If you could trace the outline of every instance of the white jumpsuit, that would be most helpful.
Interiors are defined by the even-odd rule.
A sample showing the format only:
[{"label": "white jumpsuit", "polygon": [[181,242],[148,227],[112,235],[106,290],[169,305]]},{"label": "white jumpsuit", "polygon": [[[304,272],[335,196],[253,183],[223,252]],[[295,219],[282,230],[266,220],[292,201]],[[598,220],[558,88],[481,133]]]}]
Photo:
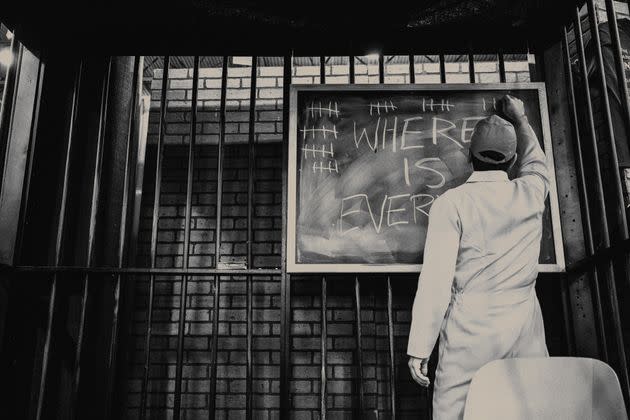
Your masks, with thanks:
[{"label": "white jumpsuit", "polygon": [[475,171],[465,184],[446,192],[434,202],[430,211],[423,266],[413,307],[411,328],[407,352],[412,357],[429,358],[439,333],[439,359],[434,386],[433,420],[462,420],[468,388],[473,375],[480,367],[493,360],[515,357],[548,357],[541,311],[535,290],[542,232],[542,216],[549,187],[549,178],[545,156],[525,116],[515,126],[518,139],[516,178],[510,181],[504,171]]}]

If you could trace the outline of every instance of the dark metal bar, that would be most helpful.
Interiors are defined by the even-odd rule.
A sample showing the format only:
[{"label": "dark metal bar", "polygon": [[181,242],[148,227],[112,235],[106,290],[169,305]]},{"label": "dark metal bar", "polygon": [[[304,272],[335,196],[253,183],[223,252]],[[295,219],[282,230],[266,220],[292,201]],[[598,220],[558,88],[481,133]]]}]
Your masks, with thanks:
[{"label": "dark metal bar", "polygon": [[617,149],[615,139],[608,93],[607,88],[604,63],[602,54],[600,37],[596,20],[595,9],[593,0],[587,0],[587,4],[589,16],[589,22],[591,35],[595,46],[596,65],[599,73],[599,83],[601,92],[605,118],[606,122],[605,126],[610,144],[611,158],[614,170],[612,171],[614,176],[616,199],[617,197],[617,210],[619,221],[621,224],[621,232],[622,239],[628,239],[628,227],[625,210],[625,206],[622,187],[622,182],[618,168],[619,164]]},{"label": "dark metal bar", "polygon": [[[190,133],[188,152],[187,173],[187,184],[184,233],[183,268],[187,269],[189,265],[190,243],[190,229],[192,206],[194,163],[196,136],[197,106],[199,71],[199,56],[194,56],[191,112]],[[174,400],[173,419],[179,420],[180,416],[181,402],[181,394],[184,348],[185,324],[186,318],[188,276],[182,276],[177,345],[176,376],[175,379]]]},{"label": "dark metal bar", "polygon": [[[67,184],[69,176],[70,166],[70,159],[72,152],[72,144],[76,129],[79,96],[81,88],[81,78],[83,70],[83,63],[80,61],[77,68],[73,88],[70,117],[68,124],[68,138],[64,155],[64,173],[63,177],[64,181],[62,188],[62,201],[66,201],[67,189]],[[73,382],[70,400],[70,418],[74,420],[76,413],[76,405],[80,372],[80,363],[83,341],[83,334],[77,334],[77,340],[74,364],[73,369]],[[85,319],[85,313],[87,296],[82,296],[79,328],[79,332],[83,330],[83,326],[80,321]],[[83,295],[85,295],[85,284],[84,291]]]},{"label": "dark metal bar", "polygon": [[[625,210],[625,206],[618,162],[619,162],[612,123],[612,119],[605,75],[605,70],[602,53],[599,32],[596,20],[595,9],[593,0],[587,0],[587,5],[589,17],[589,23],[591,30],[592,41],[595,47],[596,64],[599,74],[599,80],[606,123],[606,128],[610,144],[611,162],[613,168],[614,184],[617,202],[617,214],[621,227],[620,231],[622,239],[628,239],[628,227]],[[621,381],[626,396],[630,399],[630,378],[628,373],[624,342],[615,283],[613,280],[609,286],[609,291],[611,299],[611,310],[613,318],[618,355]],[[627,255],[623,259],[626,277],[630,276]],[[589,77],[586,73],[584,77]]]},{"label": "dark metal bar", "polygon": [[[248,156],[248,201],[247,205],[248,209],[247,214],[247,255],[248,267],[252,267],[253,222],[253,214],[254,208],[253,204],[254,188],[255,164],[255,129],[256,115],[255,111],[256,107],[257,71],[257,57],[253,56],[252,61],[250,92],[249,133],[248,142],[248,147],[249,151]],[[246,308],[247,313],[246,317],[247,321],[247,357],[246,402],[246,419],[251,420],[253,401],[252,395],[253,387],[252,379],[253,371],[252,366],[253,360],[252,349],[253,345],[252,341],[253,327],[252,321],[253,315],[253,295],[252,297],[253,279],[251,276],[246,276],[246,297],[247,301]]]},{"label": "dark metal bar", "polygon": [[385,72],[384,65],[384,57],[383,53],[379,53],[379,59],[378,57],[379,63],[378,61],[379,69],[379,83],[382,84],[384,83]]},{"label": "dark metal bar", "polygon": [[349,82],[350,84],[354,84],[355,82],[355,58],[352,54],[350,57],[349,55]]},{"label": "dark metal bar", "polygon": [[624,122],[627,133],[630,133],[630,110],[628,102],[629,95],[626,81],[624,65],[622,57],[622,50],[619,32],[614,5],[612,0],[605,0],[609,29],[611,37],[614,58],[617,76],[618,87],[621,94],[620,100],[624,114]]},{"label": "dark metal bar", "polygon": [[470,83],[475,83],[475,73],[474,60],[474,56],[472,52],[471,51],[468,55],[468,63],[469,77]]},{"label": "dark metal bar", "polygon": [[597,194],[596,201],[599,208],[600,218],[600,226],[602,230],[602,235],[604,239],[604,246],[609,248],[610,244],[606,206],[606,202],[604,197],[603,186],[600,163],[598,158],[599,154],[593,113],[592,102],[590,92],[590,83],[588,79],[588,73],[583,42],[583,37],[579,15],[579,9],[575,7],[573,20],[577,50],[578,54],[578,60],[583,77],[582,76],[583,95],[587,109],[586,116],[589,129],[589,134],[592,152],[596,186],[596,192]]},{"label": "dark metal bar", "polygon": [[86,251],[86,262],[88,266],[92,265],[94,257],[95,234],[96,228],[96,221],[99,203],[101,174],[102,172],[103,152],[105,137],[105,130],[108,107],[108,96],[112,62],[111,57],[109,57],[101,95],[102,95],[100,111],[99,112],[99,122],[98,135],[95,156],[95,170],[92,181],[92,194],[90,206],[90,213],[88,237],[88,241]]},{"label": "dark metal bar", "polygon": [[572,326],[570,321],[571,315],[569,304],[568,288],[569,288],[567,275],[563,275],[559,284],[561,298],[563,317],[563,324],[567,347],[567,353],[570,357],[575,355],[575,343]]},{"label": "dark metal bar", "polygon": [[[9,124],[16,98],[15,92],[17,91],[17,86],[19,77],[19,69],[23,53],[23,48],[21,44],[17,39],[15,32],[10,45],[11,56],[15,58],[14,63],[8,67],[5,77],[2,95],[2,100],[0,103],[0,156],[6,156],[6,148],[9,144],[8,140],[10,135],[9,130]],[[0,173],[4,173],[4,158],[0,162]]]},{"label": "dark metal bar", "polygon": [[[217,161],[217,197],[216,206],[217,210],[215,244],[215,267],[219,266],[220,257],[222,206],[223,174],[223,151],[225,139],[226,111],[227,81],[229,56],[224,56],[222,66],[222,79],[221,90],[218,150]],[[210,381],[209,400],[209,419],[215,419],[217,370],[218,348],[218,330],[220,295],[220,275],[214,275],[213,300],[213,318],[212,327]]]},{"label": "dark metal bar", "polygon": [[223,56],[222,73],[221,97],[219,119],[219,133],[217,157],[217,200],[215,238],[215,267],[218,268],[220,260],[220,253],[222,226],[221,222],[222,216],[222,202],[223,180],[223,169],[225,133],[226,117],[226,105],[228,67],[229,56]]},{"label": "dark metal bar", "polygon": [[56,274],[53,274],[50,291],[48,314],[43,352],[42,367],[40,378],[39,389],[37,400],[36,420],[42,419],[43,404],[46,385],[47,375],[52,333],[56,303],[57,283]]},{"label": "dark metal bar", "polygon": [[[280,321],[281,335],[280,364],[280,419],[285,420],[289,418],[289,391],[288,380],[290,373],[290,342],[291,338],[290,333],[291,311],[291,279],[290,275],[286,273],[286,248],[287,218],[286,211],[283,211],[282,216],[281,279],[281,317]],[[282,203],[283,209],[287,209],[287,171],[289,127],[289,106],[291,78],[291,72],[292,54],[288,53],[284,57],[283,92],[283,140]]]},{"label": "dark metal bar", "polygon": [[[100,189],[103,159],[103,151],[104,147],[109,95],[109,87],[111,74],[112,58],[109,56],[102,92],[101,107],[99,113],[99,124],[97,144],[95,155],[95,166],[92,181],[92,194],[90,206],[90,213],[86,261],[87,267],[93,266],[95,242],[95,235],[99,203]],[[86,325],[86,307],[89,299],[90,283],[90,278],[89,274],[85,274],[83,278],[83,285],[81,305],[81,311],[77,336],[77,342],[83,344]],[[75,362],[76,371],[75,382],[74,386],[78,389],[80,384],[80,365],[81,349],[78,349]],[[110,402],[106,399],[106,406]],[[109,399],[109,394],[105,397]]]},{"label": "dark metal bar", "polygon": [[[133,162],[133,154],[134,148],[132,144],[134,137],[132,133],[133,122],[136,114],[139,87],[140,83],[139,79],[141,58],[137,55],[134,59],[134,64],[132,80],[132,90],[129,113],[129,122],[127,128],[127,140],[126,161],[124,177],[124,186],[122,203],[121,208],[121,219],[119,233],[118,256],[118,267],[123,267],[127,248],[127,217],[129,213],[129,199],[134,187],[131,182],[133,178],[132,173],[135,168],[135,162]],[[105,410],[107,410],[104,417],[111,418],[110,413],[112,409],[112,396],[114,389],[118,341],[119,318],[121,291],[122,275],[115,275],[115,282],[113,294],[114,302],[112,313],[111,331],[108,355],[108,377]]]},{"label": "dark metal bar", "polygon": [[326,277],[322,275],[321,282],[321,336],[320,343],[321,361],[320,384],[320,420],[326,420],[327,416],[327,340],[328,336],[327,327],[327,288]]},{"label": "dark metal bar", "polygon": [[[580,198],[581,203],[590,203],[589,199],[584,168],[584,164],[582,152],[582,144],[579,126],[575,95],[575,88],[570,56],[567,32],[566,27],[563,30],[563,46],[565,70],[567,77],[567,86],[571,117],[571,124],[573,133],[576,168]],[[596,305],[595,306],[598,329],[599,346],[603,361],[607,362],[608,356],[601,297],[599,283],[598,272],[594,267],[591,271],[592,282]],[[593,237],[593,232],[589,205],[582,206],[584,232],[585,230],[585,243],[588,255],[593,255],[595,251]]]},{"label": "dark metal bar", "polygon": [[412,54],[410,54],[409,57],[409,75],[410,73],[409,79],[411,84],[414,84],[415,82],[415,56]]},{"label": "dark metal bar", "polygon": [[[155,179],[152,221],[151,248],[150,253],[150,266],[152,270],[155,266],[156,262],[157,240],[160,201],[162,172],[162,164],[164,149],[164,137],[166,122],[166,118],[168,78],[170,63],[170,56],[164,57],[161,91],[160,106],[160,118],[158,128],[158,142],[156,146],[156,158]],[[152,329],[154,297],[155,291],[155,277],[152,273],[149,280],[149,290],[147,316],[147,327],[145,340],[143,378],[141,388],[141,394],[139,418],[142,420],[146,417],[146,407],[149,377]]]},{"label": "dark metal bar", "polygon": [[363,358],[362,335],[361,305],[360,296],[360,283],[357,275],[355,279],[354,295],[356,327],[357,353],[359,388],[359,405],[358,416],[355,415],[355,418],[362,419],[365,408],[365,392],[363,382]]},{"label": "dark metal bar", "polygon": [[528,44],[527,50],[528,66],[530,77],[530,81],[535,82],[540,81],[541,75],[539,64],[537,60],[541,57],[530,53],[530,48]]},{"label": "dark metal bar", "polygon": [[445,55],[443,54],[439,54],[440,68],[440,82],[442,83],[446,83],[446,76],[445,59]]},{"label": "dark metal bar", "polygon": [[[32,174],[33,164],[36,146],[36,139],[38,130],[39,116],[41,101],[42,89],[44,77],[45,64],[40,60],[38,71],[33,111],[33,116],[31,128],[29,135],[28,158],[25,173],[24,185],[23,186],[21,203],[22,203],[19,214],[18,229],[15,246],[14,257],[13,262],[21,262],[21,256],[23,240],[25,219],[29,205],[30,186]],[[3,96],[6,94],[8,89],[5,86]]]},{"label": "dark metal bar", "polygon": [[[586,66],[580,18],[577,6],[574,12],[574,28],[577,29],[576,37],[576,41],[581,69],[584,76],[585,96],[587,104],[591,138],[596,174],[598,199],[598,203],[602,212],[602,224],[601,228],[604,233],[604,247],[610,247],[610,239],[605,211],[605,207],[598,154],[597,141],[595,130],[593,113],[589,88],[588,83],[588,72]],[[612,260],[609,260],[606,265],[606,280],[609,292],[609,298],[614,321],[614,325],[617,348],[619,355],[621,370],[622,383],[625,390],[625,395],[628,395],[628,375],[626,367],[625,351],[623,347],[623,338],[619,320],[618,305]],[[599,52],[599,58],[601,58],[601,50],[599,46],[599,35],[597,30],[592,31],[594,37],[593,41],[597,46],[596,50]],[[604,81],[604,100],[608,106],[608,99],[605,90],[605,79]],[[606,114],[610,115],[610,108]],[[604,66],[599,66],[600,71]],[[618,170],[613,171],[618,175]],[[589,15],[592,13],[589,9]]]},{"label": "dark metal bar", "polygon": [[253,210],[254,182],[256,157],[255,152],[256,103],[257,79],[257,58],[255,55],[252,59],[250,94],[249,125],[248,144],[248,199],[247,206],[248,210],[247,217],[247,255],[248,269],[253,267],[252,261],[253,229]]},{"label": "dark metal bar", "polygon": [[320,84],[324,84],[326,83],[325,78],[326,80],[325,65],[325,56],[320,56]]},{"label": "dark metal bar", "polygon": [[62,273],[89,273],[112,274],[159,275],[189,275],[187,276],[220,274],[227,275],[277,275],[281,273],[281,269],[234,269],[192,268],[187,269],[179,268],[160,268],[126,267],[119,268],[115,267],[97,267],[75,266],[18,266],[14,267],[0,267],[0,271],[13,272],[30,272],[35,273],[39,272]]},{"label": "dark metal bar", "polygon": [[252,420],[253,395],[253,340],[252,336],[253,332],[253,321],[252,323],[253,315],[253,278],[250,276],[246,276],[246,297],[247,301],[246,308],[247,330],[247,348],[246,361],[247,365],[246,380],[246,420]]},{"label": "dark metal bar", "polygon": [[396,420],[396,403],[397,399],[396,386],[396,370],[395,357],[394,334],[393,305],[393,296],[390,276],[387,276],[387,308],[388,332],[390,375],[390,395],[391,413],[392,411],[391,419]]},{"label": "dark metal bar", "polygon": [[506,80],[505,63],[504,58],[504,54],[499,52],[498,57],[499,68],[500,82],[505,84]]},{"label": "dark metal bar", "polygon": [[[104,75],[99,113],[99,124],[95,154],[95,164],[92,185],[92,190],[86,261],[90,266],[93,255],[95,228],[99,194],[105,127],[107,115],[109,84],[111,73],[111,57],[109,57],[106,70]],[[41,419],[47,376],[47,369],[52,331],[54,320],[57,283],[57,272],[53,276],[49,306],[49,317],[47,326],[42,367],[42,374],[40,380],[40,391],[38,397],[36,417],[37,420]],[[64,168],[64,178],[62,186],[62,194],[54,254],[54,265],[60,264],[67,200],[67,192],[73,136],[71,132],[68,138],[68,145],[66,151],[66,160]],[[85,306],[81,310],[81,316],[77,338],[77,343],[83,344],[83,327],[85,323]],[[73,387],[78,387],[81,348],[77,347],[77,359],[75,359],[75,374]],[[87,274],[84,280],[84,289],[87,290],[89,283]],[[77,101],[78,90],[72,100]],[[76,106],[76,101],[72,106]],[[76,113],[72,118],[76,118]]]}]

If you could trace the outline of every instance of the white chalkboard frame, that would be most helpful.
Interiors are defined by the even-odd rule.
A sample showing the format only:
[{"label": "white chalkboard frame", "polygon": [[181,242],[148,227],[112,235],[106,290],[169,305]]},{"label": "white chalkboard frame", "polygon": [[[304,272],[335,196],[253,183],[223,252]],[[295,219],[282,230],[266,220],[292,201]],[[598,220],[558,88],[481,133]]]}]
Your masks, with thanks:
[{"label": "white chalkboard frame", "polygon": [[336,264],[328,263],[324,264],[298,263],[296,253],[297,233],[297,116],[298,96],[300,92],[313,91],[435,91],[439,91],[530,90],[538,91],[544,147],[547,159],[547,164],[552,174],[549,193],[551,218],[556,262],[552,264],[538,264],[539,272],[546,273],[564,272],[566,268],[564,254],[557,190],[556,179],[545,83],[540,82],[522,83],[457,84],[388,84],[378,85],[366,84],[314,85],[291,85],[290,102],[288,160],[287,223],[286,260],[288,273],[420,273],[422,264],[352,264],[344,263]]}]

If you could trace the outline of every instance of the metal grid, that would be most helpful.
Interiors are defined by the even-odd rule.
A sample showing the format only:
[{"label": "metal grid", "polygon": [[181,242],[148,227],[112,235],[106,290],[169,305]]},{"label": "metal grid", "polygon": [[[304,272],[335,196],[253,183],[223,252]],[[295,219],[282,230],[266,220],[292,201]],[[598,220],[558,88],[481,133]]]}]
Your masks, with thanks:
[{"label": "metal grid", "polygon": [[[281,284],[280,417],[288,419],[289,399],[291,296],[291,276],[286,273],[286,251],[285,246],[286,216],[283,212],[281,269],[255,269],[251,267],[252,258],[254,177],[256,160],[255,123],[257,56],[252,59],[251,74],[248,145],[247,222],[247,269],[222,269],[218,264],[221,251],[221,218],[226,109],[228,57],[223,57],[222,62],[217,179],[215,266],[210,268],[189,268],[190,226],[195,150],[199,69],[199,56],[192,57],[193,74],[192,109],[188,147],[183,267],[179,268],[156,268],[156,252],[166,117],[167,86],[171,57],[165,56],[163,69],[155,176],[155,184],[149,267],[134,267],[126,263],[126,255],[129,245],[124,239],[118,244],[118,267],[96,267],[93,263],[94,229],[98,207],[104,133],[108,110],[108,96],[111,71],[111,59],[103,76],[99,115],[99,134],[93,172],[88,246],[84,266],[61,266],[60,254],[66,224],[68,177],[71,151],[77,140],[75,132],[82,67],[77,68],[73,93],[72,118],[68,121],[69,133],[64,151],[62,195],[57,211],[56,228],[56,244],[51,266],[21,266],[14,268],[17,273],[43,273],[51,277],[46,329],[36,414],[37,419],[42,418],[42,409],[50,384],[47,380],[47,366],[55,317],[58,309],[57,292],[60,273],[76,273],[82,276],[81,320],[75,358],[71,406],[75,406],[78,393],[86,307],[92,280],[110,275],[115,281],[114,311],[111,315],[115,332],[119,321],[119,305],[122,282],[135,275],[149,275],[149,300],[142,386],[140,418],[146,418],[155,286],[155,276],[166,274],[181,276],[181,289],[173,415],[177,420],[181,415],[182,377],[187,286],[190,277],[196,275],[212,275],[214,280],[214,298],[211,347],[212,357],[209,393],[209,418],[214,418],[214,398],[217,378],[218,324],[220,274],[246,276],[247,348],[246,417],[252,419],[252,299],[253,276],[262,274],[280,275]],[[606,337],[598,273],[603,272],[608,291],[608,304],[613,316],[617,371],[620,375],[626,398],[630,389],[616,285],[613,257],[622,253],[624,273],[629,274],[627,257],[628,235],[620,175],[615,171],[616,200],[621,226],[622,241],[611,243],[603,184],[599,162],[596,157],[596,186],[599,209],[597,227],[604,231],[605,242],[602,248],[596,250],[593,238],[594,220],[587,205],[582,207],[585,223],[585,237],[589,258],[570,268],[571,274],[590,271],[594,285],[600,348],[603,360],[608,360],[610,352]],[[568,33],[576,40],[580,73],[587,74],[586,62],[580,16],[576,7],[572,27],[564,27],[562,36],[568,90],[580,196],[583,202],[588,202],[588,191],[584,168],[584,153],[597,157],[598,151],[588,77],[583,78],[579,94],[569,51]],[[393,292],[391,276],[385,276],[389,375],[389,400],[392,418],[396,419],[398,411],[393,312]],[[354,275],[354,299],[359,386],[355,418],[362,418],[366,407],[363,373],[361,278]],[[327,276],[321,275],[321,368],[319,406],[321,418],[327,418]],[[598,32],[592,31],[598,51],[596,63],[601,76],[598,82],[603,92],[604,111],[614,166],[618,163]],[[293,57],[286,55],[283,61],[284,130],[283,158],[286,162],[288,127],[288,98],[291,82]],[[107,407],[111,407],[118,333],[113,333],[110,340],[108,367]],[[611,0],[605,0],[612,30],[617,72],[623,73],[619,36]],[[577,94],[585,97],[588,133],[580,133]],[[141,57],[135,58],[133,91],[137,92],[140,88],[143,63]],[[130,213],[130,185],[128,185],[121,210],[124,220]],[[506,82],[505,55],[498,53],[500,82]],[[468,69],[471,84],[475,82],[475,60],[471,52],[468,56]],[[446,58],[442,53],[439,57],[440,81],[446,83]],[[593,0],[587,3],[590,27],[597,27]],[[410,82],[415,83],[415,58],[410,54],[408,61]],[[321,84],[326,83],[326,56],[319,58]],[[379,83],[384,83],[385,71],[383,54],[378,59]],[[355,82],[355,56],[348,59],[350,84]],[[282,175],[282,204],[286,208],[286,167]],[[566,286],[563,286],[566,330],[569,338]],[[628,105],[624,102],[625,123],[630,127]],[[625,79],[620,77],[620,88],[627,98]],[[130,172],[134,162],[129,161],[132,154],[129,150],[126,166]],[[122,223],[120,238],[127,238],[125,231],[127,223]],[[427,419],[432,416],[428,405]],[[430,390],[426,397],[430,402]]]}]

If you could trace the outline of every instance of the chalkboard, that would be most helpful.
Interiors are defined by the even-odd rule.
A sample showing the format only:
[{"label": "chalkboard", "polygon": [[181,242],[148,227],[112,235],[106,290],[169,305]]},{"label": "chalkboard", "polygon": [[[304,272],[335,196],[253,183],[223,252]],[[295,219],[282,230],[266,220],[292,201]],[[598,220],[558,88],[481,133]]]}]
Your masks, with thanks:
[{"label": "chalkboard", "polygon": [[553,177],[545,211],[539,270],[543,272],[564,271],[564,263],[545,89],[543,82],[513,84],[427,85],[343,85],[291,86],[289,141],[287,269],[291,272],[420,272],[431,203],[444,192],[465,182],[472,172],[468,157],[468,147],[472,130],[479,119],[496,112],[496,101],[507,93],[524,101],[528,118],[545,151]]}]

